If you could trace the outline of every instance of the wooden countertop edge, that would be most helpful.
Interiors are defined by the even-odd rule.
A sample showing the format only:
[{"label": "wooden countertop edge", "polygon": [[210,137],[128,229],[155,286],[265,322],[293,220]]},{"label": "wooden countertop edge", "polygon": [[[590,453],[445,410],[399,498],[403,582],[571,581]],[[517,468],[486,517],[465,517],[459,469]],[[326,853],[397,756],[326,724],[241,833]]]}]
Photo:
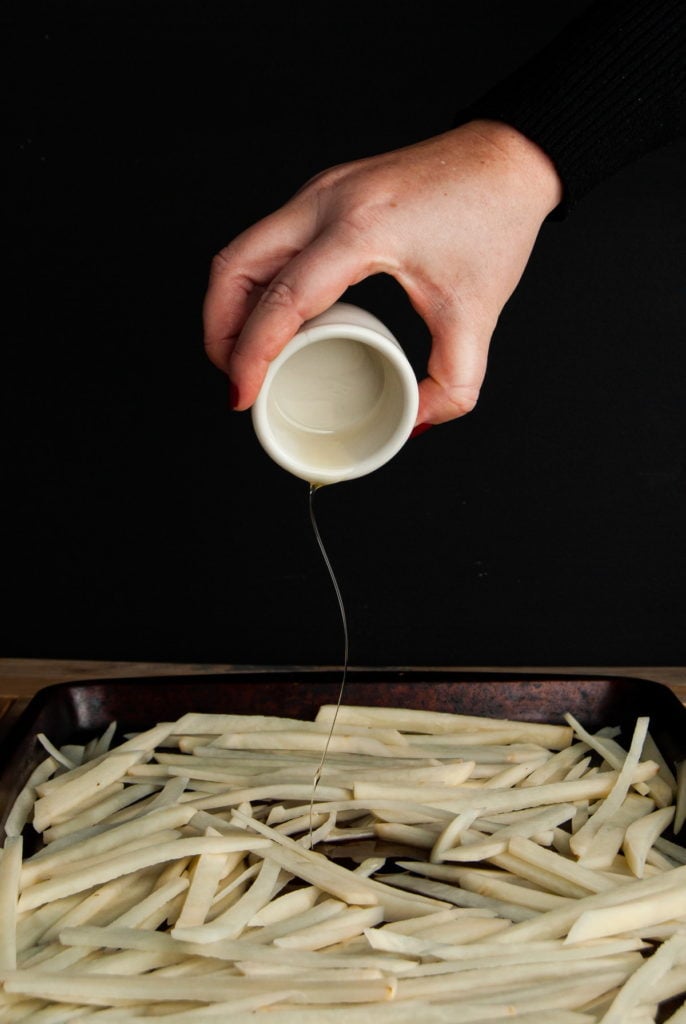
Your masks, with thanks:
[{"label": "wooden countertop edge", "polygon": [[[242,672],[256,672],[285,667],[296,671],[314,666],[238,665],[227,663],[192,663],[13,658],[0,659],[0,717],[7,712],[14,701],[28,701],[40,688],[64,682],[109,678],[166,676],[173,675],[209,675]],[[668,685],[686,704],[686,666],[416,666],[389,666],[389,668],[426,669],[431,668],[457,672],[490,673],[513,672],[535,676],[560,674],[642,678]],[[335,669],[341,666],[315,666],[324,669]]]}]

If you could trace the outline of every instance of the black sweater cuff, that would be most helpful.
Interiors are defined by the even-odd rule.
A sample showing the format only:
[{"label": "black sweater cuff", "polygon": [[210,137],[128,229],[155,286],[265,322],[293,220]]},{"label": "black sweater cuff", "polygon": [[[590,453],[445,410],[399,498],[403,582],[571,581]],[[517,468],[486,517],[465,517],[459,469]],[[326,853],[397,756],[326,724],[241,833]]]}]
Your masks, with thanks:
[{"label": "black sweater cuff", "polygon": [[552,216],[560,219],[599,182],[640,157],[685,133],[684,25],[686,6],[682,0],[596,0],[532,59],[457,115],[456,125],[478,118],[505,121],[540,146],[552,158],[563,184],[563,201]]}]

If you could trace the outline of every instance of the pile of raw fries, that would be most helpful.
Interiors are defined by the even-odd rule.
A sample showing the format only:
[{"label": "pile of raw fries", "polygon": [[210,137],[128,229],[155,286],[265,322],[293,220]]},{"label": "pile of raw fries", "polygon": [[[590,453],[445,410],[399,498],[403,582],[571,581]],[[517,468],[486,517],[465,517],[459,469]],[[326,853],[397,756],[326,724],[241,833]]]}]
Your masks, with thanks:
[{"label": "pile of raw fries", "polygon": [[[57,748],[41,735],[45,755],[10,810],[0,862],[0,1022],[116,1024],[162,1018],[166,1024],[264,1020],[273,1024],[496,1022],[515,1019],[521,1024],[643,1024],[669,1018],[670,1024],[686,1023],[686,1005],[673,1009],[686,989],[686,851],[676,840],[685,820],[684,782],[663,760],[644,717],[637,720],[630,743],[621,744],[614,727],[590,735],[571,714],[561,726],[393,708],[340,707],[331,733],[335,707],[326,705],[312,722],[282,718],[191,713],[117,742],[114,724],[88,745]],[[31,854],[27,837],[40,834],[39,849]]]}]

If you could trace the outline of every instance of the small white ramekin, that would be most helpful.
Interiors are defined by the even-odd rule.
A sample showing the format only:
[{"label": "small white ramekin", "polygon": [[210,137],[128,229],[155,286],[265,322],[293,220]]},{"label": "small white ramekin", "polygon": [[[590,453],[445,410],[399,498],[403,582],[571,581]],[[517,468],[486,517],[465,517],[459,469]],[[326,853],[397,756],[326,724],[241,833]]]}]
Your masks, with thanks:
[{"label": "small white ramekin", "polygon": [[398,341],[380,320],[368,312],[350,303],[339,302],[307,322],[272,362],[252,411],[253,427],[262,446],[275,462],[291,473],[315,485],[330,484],[367,475],[389,461],[405,443],[414,427],[418,406],[417,378]]}]

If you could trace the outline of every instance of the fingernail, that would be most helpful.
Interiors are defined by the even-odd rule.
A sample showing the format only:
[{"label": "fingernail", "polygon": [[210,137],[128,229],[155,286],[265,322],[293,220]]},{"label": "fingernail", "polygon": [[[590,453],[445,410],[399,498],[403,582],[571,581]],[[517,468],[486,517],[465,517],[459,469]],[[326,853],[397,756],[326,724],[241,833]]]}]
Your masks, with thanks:
[{"label": "fingernail", "polygon": [[427,423],[420,423],[415,426],[410,435],[410,439],[416,437],[428,430],[433,424]]},{"label": "fingernail", "polygon": [[235,410],[238,405],[239,401],[239,394],[237,386],[233,382],[229,381],[229,400],[231,408]]}]

